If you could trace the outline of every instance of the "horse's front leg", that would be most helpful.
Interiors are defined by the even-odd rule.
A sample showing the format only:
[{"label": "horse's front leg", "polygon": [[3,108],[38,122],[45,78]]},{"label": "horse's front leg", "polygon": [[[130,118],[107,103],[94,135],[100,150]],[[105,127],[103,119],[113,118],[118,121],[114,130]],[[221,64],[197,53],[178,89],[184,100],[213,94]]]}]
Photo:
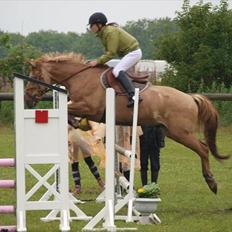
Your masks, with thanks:
[{"label": "horse's front leg", "polygon": [[79,119],[78,119],[73,115],[68,113],[68,124],[74,128],[76,129],[79,128],[79,123],[80,125]]},{"label": "horse's front leg", "polygon": [[68,124],[75,128],[75,129],[79,128],[85,131],[92,129],[88,122],[89,121],[81,118],[75,118],[81,114],[78,114],[77,110],[79,106],[79,104],[74,102],[69,101],[71,102],[68,103]]}]

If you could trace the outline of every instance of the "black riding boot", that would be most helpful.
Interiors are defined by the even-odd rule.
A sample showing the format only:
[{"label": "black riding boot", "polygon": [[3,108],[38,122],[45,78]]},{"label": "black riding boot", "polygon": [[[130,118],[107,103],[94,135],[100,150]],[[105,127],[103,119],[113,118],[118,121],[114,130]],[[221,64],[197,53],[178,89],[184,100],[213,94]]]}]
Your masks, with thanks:
[{"label": "black riding boot", "polygon": [[[117,78],[122,85],[126,92],[127,92],[128,98],[128,102],[127,107],[133,107],[134,103],[134,99],[133,98],[135,93],[135,89],[131,82],[129,81],[125,72],[124,71],[120,71],[118,76]],[[141,97],[140,99],[139,97],[139,101],[142,101]]]}]

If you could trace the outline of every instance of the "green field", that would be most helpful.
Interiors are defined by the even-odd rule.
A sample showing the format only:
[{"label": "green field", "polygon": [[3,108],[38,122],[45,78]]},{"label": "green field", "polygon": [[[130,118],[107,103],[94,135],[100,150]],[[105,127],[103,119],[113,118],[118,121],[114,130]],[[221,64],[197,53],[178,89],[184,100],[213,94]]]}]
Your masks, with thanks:
[{"label": "green field", "polygon": [[[216,195],[210,192],[201,174],[201,167],[199,158],[191,151],[167,139],[166,142],[166,148],[161,151],[161,168],[159,182],[161,190],[161,197],[162,201],[158,208],[157,214],[163,222],[158,225],[139,225],[132,223],[116,222],[119,227],[131,227],[138,226],[138,231],[145,232],[152,231],[161,232],[232,232],[232,159],[221,163],[217,162],[211,155],[210,158],[211,168],[218,185],[218,194]],[[95,203],[94,199],[98,196],[100,190],[85,164],[81,162],[82,185],[83,191],[79,198],[87,201],[86,204],[79,206],[87,215],[94,215],[100,210],[103,205]],[[27,212],[27,221],[28,231],[36,232],[59,231],[59,222],[44,223],[40,221],[40,217],[45,216],[48,212],[43,211],[39,212]],[[14,157],[15,152],[14,139],[14,130],[8,126],[0,126],[0,158],[7,157]],[[221,153],[232,155],[232,128],[220,128],[218,135],[218,145]],[[0,189],[0,204],[13,204],[16,202],[14,190],[4,190]],[[15,173],[13,168],[2,168],[0,172],[0,179],[7,179],[14,178]],[[15,217],[11,215],[0,215],[0,224],[15,224]],[[80,231],[87,222],[75,221],[71,223],[71,231]],[[137,170],[135,188],[140,187],[139,173]],[[70,176],[70,185],[73,189],[73,183]],[[100,171],[104,176],[104,170]],[[97,163],[97,158],[94,159]]]}]

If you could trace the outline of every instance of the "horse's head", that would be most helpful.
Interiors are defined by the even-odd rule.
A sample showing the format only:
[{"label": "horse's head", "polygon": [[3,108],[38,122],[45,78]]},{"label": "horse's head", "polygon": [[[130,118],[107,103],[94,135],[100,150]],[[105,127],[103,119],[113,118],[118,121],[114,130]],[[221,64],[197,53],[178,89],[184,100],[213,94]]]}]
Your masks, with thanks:
[{"label": "horse's head", "polygon": [[[27,106],[27,107],[31,108],[35,106],[45,93],[46,93],[47,89],[46,87],[29,81],[26,86],[25,91],[25,102]],[[29,75],[31,78],[45,82],[47,82],[43,72],[41,63],[36,61],[29,61],[30,69],[30,71]]]},{"label": "horse's head", "polygon": [[[66,54],[60,53],[48,53],[35,60],[29,61],[30,69],[30,77],[49,84],[55,84],[53,83],[61,84],[65,86],[65,81],[66,81],[76,75],[78,73],[90,67],[86,66],[84,57],[80,54],[70,53]],[[25,101],[28,107],[32,107],[36,105],[36,104],[47,91],[47,87],[31,82],[29,82],[26,87],[25,92],[26,92]]]}]

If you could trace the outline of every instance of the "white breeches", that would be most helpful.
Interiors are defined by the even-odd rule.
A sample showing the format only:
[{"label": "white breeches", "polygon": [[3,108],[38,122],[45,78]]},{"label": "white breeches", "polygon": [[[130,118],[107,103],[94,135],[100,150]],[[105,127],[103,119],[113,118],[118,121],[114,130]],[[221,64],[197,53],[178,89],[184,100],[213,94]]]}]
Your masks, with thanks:
[{"label": "white breeches", "polygon": [[118,77],[119,72],[122,71],[126,71],[137,63],[142,57],[142,53],[141,49],[137,49],[137,50],[130,52],[122,58],[119,62],[113,69],[113,71],[112,71],[115,77]]}]

